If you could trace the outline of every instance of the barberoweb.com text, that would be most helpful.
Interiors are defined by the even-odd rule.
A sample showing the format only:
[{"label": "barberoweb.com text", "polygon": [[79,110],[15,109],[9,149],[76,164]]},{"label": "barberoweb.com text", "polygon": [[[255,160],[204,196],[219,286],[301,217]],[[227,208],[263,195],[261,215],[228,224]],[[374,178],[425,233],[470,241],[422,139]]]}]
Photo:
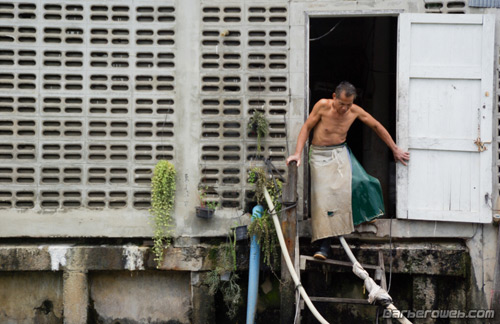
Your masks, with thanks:
[{"label": "barberoweb.com text", "polygon": [[494,310],[477,309],[477,310],[474,309],[465,311],[463,310],[399,310],[401,311],[385,309],[383,313],[383,318],[402,318],[403,316],[409,319],[425,319],[429,318],[436,319],[448,319],[446,318],[455,319],[492,319],[495,317]]}]

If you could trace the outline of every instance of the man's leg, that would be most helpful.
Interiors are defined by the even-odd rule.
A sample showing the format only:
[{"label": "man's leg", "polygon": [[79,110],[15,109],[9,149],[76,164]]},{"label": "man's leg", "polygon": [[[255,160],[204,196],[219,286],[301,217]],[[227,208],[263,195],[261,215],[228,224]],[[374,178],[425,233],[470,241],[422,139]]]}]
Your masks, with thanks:
[{"label": "man's leg", "polygon": [[320,240],[320,247],[318,251],[314,254],[314,258],[322,260],[326,260],[328,258],[331,247],[331,243],[332,237],[330,237]]}]

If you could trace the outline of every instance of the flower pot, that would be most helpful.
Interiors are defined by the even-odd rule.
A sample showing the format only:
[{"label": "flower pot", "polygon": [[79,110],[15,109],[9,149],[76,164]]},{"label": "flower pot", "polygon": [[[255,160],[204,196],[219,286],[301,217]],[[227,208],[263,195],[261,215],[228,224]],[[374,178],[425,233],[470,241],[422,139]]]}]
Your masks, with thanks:
[{"label": "flower pot", "polygon": [[220,280],[223,281],[229,281],[231,273],[230,271],[227,271],[221,274],[220,275]]},{"label": "flower pot", "polygon": [[208,219],[212,218],[215,210],[211,208],[207,207],[196,207],[196,216],[200,218]]},{"label": "flower pot", "polygon": [[236,240],[237,241],[246,240],[248,237],[248,230],[247,225],[243,225],[232,228],[235,234]]}]

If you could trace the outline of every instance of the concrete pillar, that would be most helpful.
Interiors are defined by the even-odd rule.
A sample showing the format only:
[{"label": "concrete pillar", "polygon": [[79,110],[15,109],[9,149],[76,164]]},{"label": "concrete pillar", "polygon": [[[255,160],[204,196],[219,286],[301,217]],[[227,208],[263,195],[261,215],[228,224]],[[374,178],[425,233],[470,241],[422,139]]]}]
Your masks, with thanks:
[{"label": "concrete pillar", "polygon": [[[426,310],[432,310],[436,309],[436,280],[433,276],[419,275],[413,275],[413,311]],[[428,324],[436,323],[436,319],[432,319],[429,315],[426,319],[412,319],[411,321],[415,324],[423,323]]]},{"label": "concrete pillar", "polygon": [[80,271],[65,271],[63,275],[63,302],[64,324],[87,324],[87,315],[89,296],[87,273]]},{"label": "concrete pillar", "polygon": [[203,283],[204,274],[197,272],[191,272],[191,286],[192,308],[192,324],[215,324],[215,310],[214,297],[208,293],[208,286]]}]

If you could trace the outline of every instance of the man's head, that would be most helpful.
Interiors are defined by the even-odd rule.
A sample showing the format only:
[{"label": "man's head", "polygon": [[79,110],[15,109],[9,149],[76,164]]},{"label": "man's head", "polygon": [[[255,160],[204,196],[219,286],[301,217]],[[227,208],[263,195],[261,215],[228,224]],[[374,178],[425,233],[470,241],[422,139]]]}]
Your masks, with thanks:
[{"label": "man's head", "polygon": [[343,92],[347,98],[348,97],[354,96],[353,100],[354,99],[356,99],[356,94],[357,96],[356,89],[351,83],[350,83],[346,81],[342,81],[336,88],[335,90],[335,94],[338,99],[340,97]]},{"label": "man's head", "polygon": [[334,102],[333,105],[334,109],[340,114],[344,114],[349,110],[353,103],[356,96],[356,90],[354,86],[348,82],[344,81],[337,86],[333,95]]}]

